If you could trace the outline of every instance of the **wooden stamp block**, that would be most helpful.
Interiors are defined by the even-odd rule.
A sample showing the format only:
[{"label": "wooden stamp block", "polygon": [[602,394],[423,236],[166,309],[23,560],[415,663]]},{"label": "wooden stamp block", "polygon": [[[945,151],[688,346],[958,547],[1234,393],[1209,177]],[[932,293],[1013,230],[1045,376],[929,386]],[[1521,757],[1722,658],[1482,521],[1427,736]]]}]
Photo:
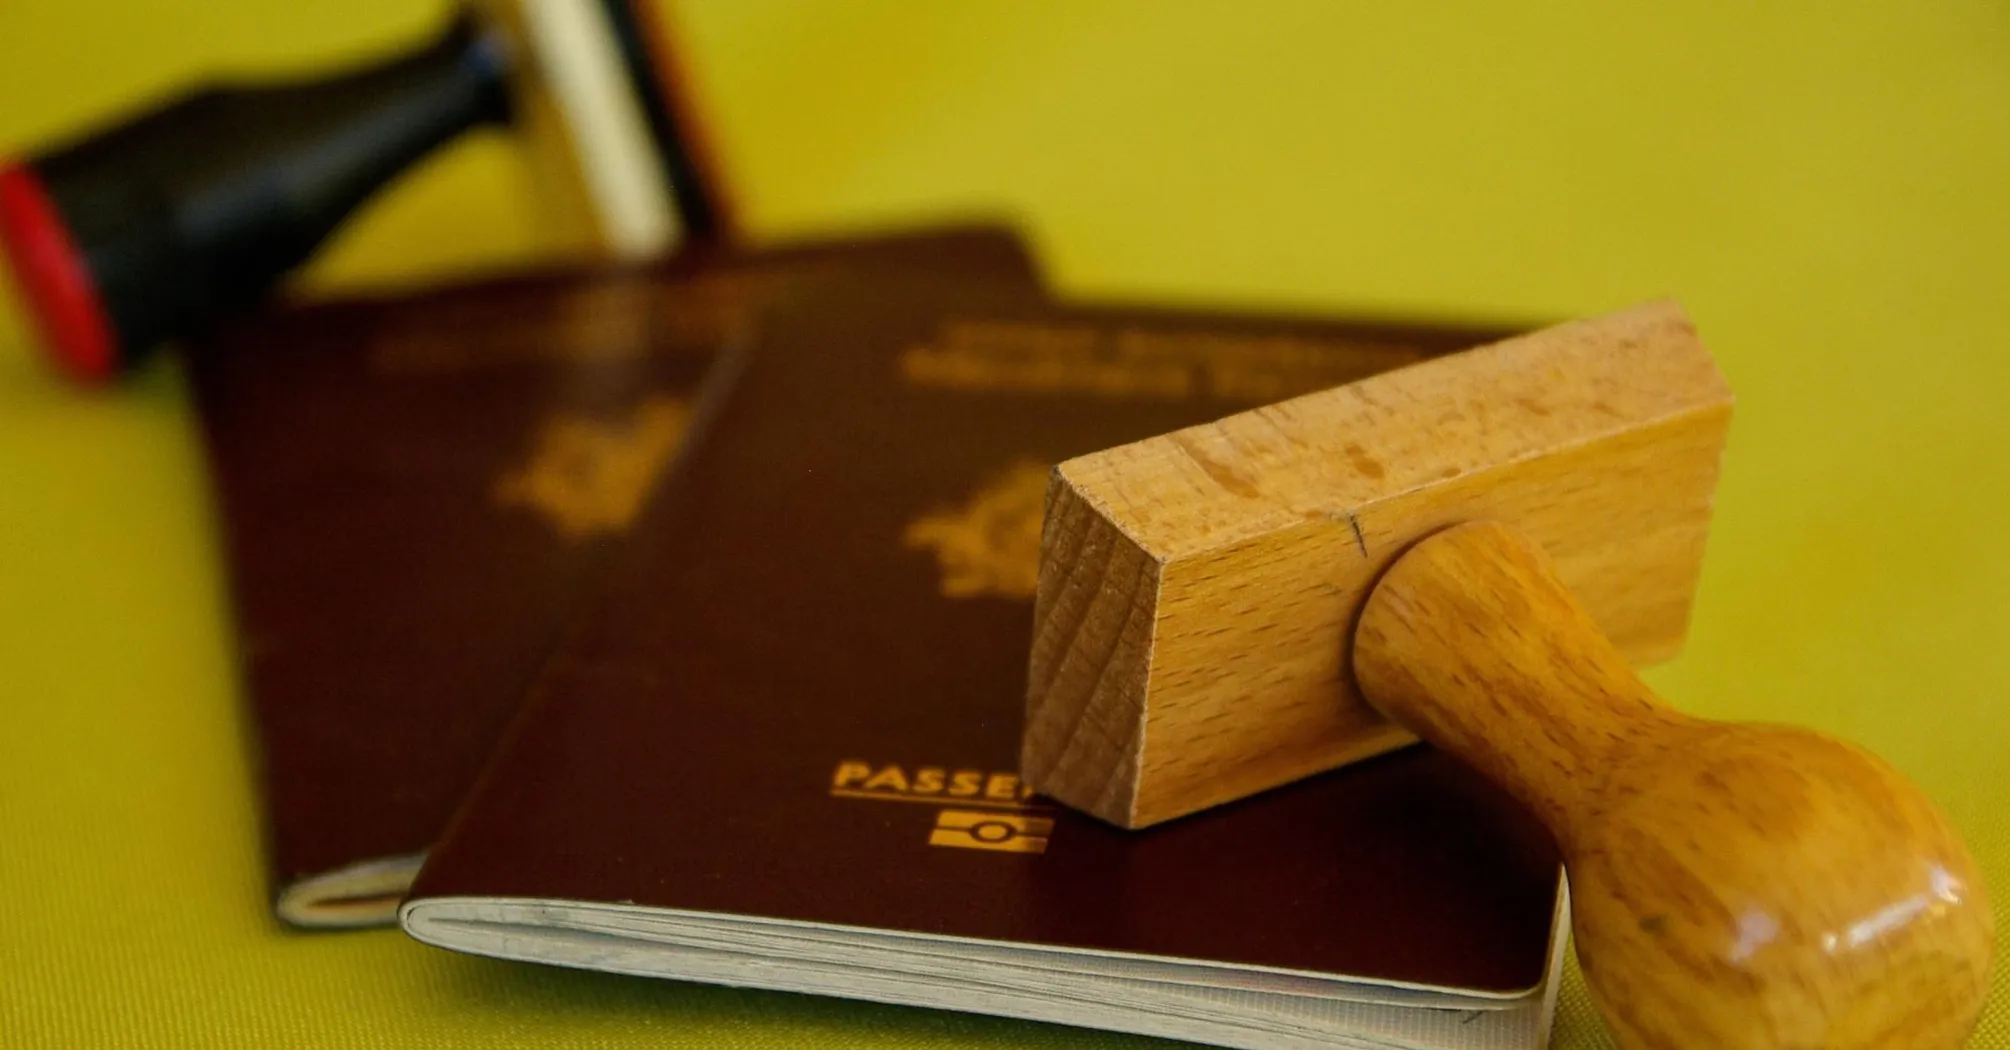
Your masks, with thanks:
[{"label": "wooden stamp block", "polygon": [[1362,702],[1349,661],[1353,627],[1374,580],[1412,542],[1445,526],[1480,518],[1511,523],[1539,543],[1605,633],[1635,665],[1670,657],[1680,647],[1697,576],[1733,397],[1681,308],[1661,302],[1508,340],[1060,464],[1049,483],[1031,658],[1022,773],[1036,790],[1126,828],[1154,824],[1404,745],[1415,739]]}]

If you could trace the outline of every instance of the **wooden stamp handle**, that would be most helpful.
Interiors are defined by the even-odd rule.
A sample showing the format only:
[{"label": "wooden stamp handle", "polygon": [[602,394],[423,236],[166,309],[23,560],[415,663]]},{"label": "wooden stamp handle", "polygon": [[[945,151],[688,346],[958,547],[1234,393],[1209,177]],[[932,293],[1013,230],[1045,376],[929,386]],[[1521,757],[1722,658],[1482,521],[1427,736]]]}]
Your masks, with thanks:
[{"label": "wooden stamp handle", "polygon": [[1504,525],[1475,522],[1423,540],[1393,565],[1369,597],[1355,635],[1354,672],[1369,703],[1420,737],[1470,762],[1532,808],[1558,837],[1571,878],[1576,946],[1589,987],[1622,1046],[1635,1050],[1706,1047],[1734,1050],[1951,1050],[1963,1043],[1983,1005],[1993,949],[1992,919],[1976,865],[1950,825],[1913,785],[1880,760],[1848,744],[1797,728],[1711,722],[1684,716],[1659,701],[1606,640],[1534,543]]}]

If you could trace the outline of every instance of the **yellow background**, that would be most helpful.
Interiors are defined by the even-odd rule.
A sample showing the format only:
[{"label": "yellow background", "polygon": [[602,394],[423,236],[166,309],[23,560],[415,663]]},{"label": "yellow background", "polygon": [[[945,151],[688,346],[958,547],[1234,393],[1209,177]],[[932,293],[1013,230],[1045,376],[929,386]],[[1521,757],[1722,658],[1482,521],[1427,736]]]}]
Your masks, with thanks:
[{"label": "yellow background", "polygon": [[[1019,215],[1067,292],[1231,304],[1548,316],[1583,314],[1671,293],[1690,306],[1741,397],[1690,649],[1653,679],[1692,711],[1805,722],[1869,744],[1919,780],[1965,830],[1994,882],[2002,928],[2010,890],[2010,207],[2010,10],[1994,0],[1785,3],[967,2],[693,0],[672,7],[733,184],[758,235],[984,210]],[[1120,1046],[1144,1041],[982,1018],[503,965],[427,949],[394,933],[288,936],[269,920],[211,511],[179,373],[162,364],[108,395],[65,390],[33,366],[17,314],[0,307],[0,1046],[489,1047]],[[19,151],[213,67],[283,71],[368,53],[421,34],[443,9],[420,0],[169,3],[128,0],[8,0],[0,5],[0,152]],[[316,290],[411,279],[524,260],[548,243],[521,159],[497,137],[459,147],[367,210],[307,277]],[[1560,1017],[1559,1047],[1606,1046],[1573,976]],[[1977,1046],[2010,1048],[2010,1009],[2001,968]]]}]

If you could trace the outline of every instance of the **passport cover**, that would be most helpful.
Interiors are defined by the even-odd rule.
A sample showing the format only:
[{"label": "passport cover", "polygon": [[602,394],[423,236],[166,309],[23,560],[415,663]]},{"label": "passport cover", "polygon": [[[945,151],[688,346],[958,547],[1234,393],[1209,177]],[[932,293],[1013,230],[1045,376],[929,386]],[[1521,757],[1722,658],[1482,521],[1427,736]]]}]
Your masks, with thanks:
[{"label": "passport cover", "polygon": [[276,912],[288,924],[319,927],[388,924],[421,855],[442,829],[541,662],[590,590],[597,568],[628,527],[698,414],[714,354],[744,331],[754,312],[816,272],[964,271],[1019,289],[1035,285],[1033,263],[1012,233],[973,226],[737,252],[707,251],[646,268],[554,271],[495,279],[413,296],[285,308],[221,331],[189,355],[219,505],[261,775]]},{"label": "passport cover", "polygon": [[762,330],[731,398],[642,524],[575,634],[558,651],[401,910],[405,929],[423,941],[478,953],[593,968],[973,1010],[1243,1045],[1537,1045],[1546,1027],[1558,938],[1559,858],[1546,833],[1506,798],[1438,752],[1411,749],[1144,832],[1124,832],[1031,797],[1015,776],[1043,496],[1052,463],[1503,336],[1492,332],[1046,306],[950,281],[889,296],[851,282],[823,282]]}]

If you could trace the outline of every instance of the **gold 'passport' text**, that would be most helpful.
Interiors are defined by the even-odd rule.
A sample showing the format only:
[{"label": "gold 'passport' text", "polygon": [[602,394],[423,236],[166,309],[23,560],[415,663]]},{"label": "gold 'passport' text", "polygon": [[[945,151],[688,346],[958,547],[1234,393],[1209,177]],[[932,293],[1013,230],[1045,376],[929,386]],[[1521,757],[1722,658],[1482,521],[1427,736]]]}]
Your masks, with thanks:
[{"label": "gold 'passport' text", "polygon": [[1010,808],[1028,808],[1032,793],[1015,772],[941,766],[911,766],[898,763],[876,763],[859,760],[847,760],[838,762],[830,781],[830,794],[836,797],[879,799],[893,801],[938,802],[949,798],[962,804]]}]

